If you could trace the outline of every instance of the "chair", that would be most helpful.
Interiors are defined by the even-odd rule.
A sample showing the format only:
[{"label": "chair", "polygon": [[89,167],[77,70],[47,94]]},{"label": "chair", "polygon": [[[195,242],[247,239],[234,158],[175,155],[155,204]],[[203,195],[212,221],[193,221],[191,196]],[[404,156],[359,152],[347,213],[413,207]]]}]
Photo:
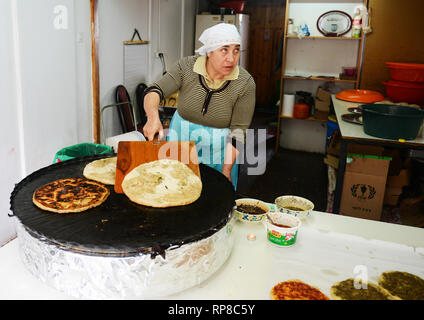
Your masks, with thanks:
[{"label": "chair", "polygon": [[117,103],[104,106],[101,109],[100,115],[101,125],[101,131],[104,135],[102,141],[106,141],[106,133],[104,125],[103,114],[104,111],[109,108],[114,107],[118,109],[118,113],[122,131],[123,134],[130,132],[136,131],[135,126],[136,120],[134,111],[130,100],[129,95],[126,89],[123,85],[119,85],[115,91],[115,99]]},{"label": "chair", "polygon": [[115,101],[118,108],[118,112],[122,130],[124,134],[125,133],[130,132],[135,130],[136,121],[133,108],[131,104],[130,97],[126,88],[122,85],[118,85],[115,91]]},{"label": "chair", "polygon": [[146,124],[147,120],[146,114],[144,108],[144,93],[147,88],[147,84],[141,83],[136,87],[135,94],[135,98],[140,117],[140,121],[137,125],[138,131],[142,132],[142,127]]}]

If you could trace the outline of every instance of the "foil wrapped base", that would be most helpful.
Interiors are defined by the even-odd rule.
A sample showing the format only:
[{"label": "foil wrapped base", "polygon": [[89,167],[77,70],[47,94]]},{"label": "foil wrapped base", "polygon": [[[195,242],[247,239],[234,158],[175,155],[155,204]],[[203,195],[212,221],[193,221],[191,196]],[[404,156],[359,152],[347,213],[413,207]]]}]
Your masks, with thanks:
[{"label": "foil wrapped base", "polygon": [[15,219],[21,258],[27,269],[40,280],[62,292],[76,298],[95,299],[154,299],[177,293],[194,286],[198,285],[212,275],[222,266],[229,256],[232,250],[234,241],[233,232],[233,219],[211,236],[196,242],[165,250],[165,258],[160,255],[152,258],[150,254],[141,254],[129,257],[108,257],[86,255],[68,250],[46,239],[34,237],[25,228],[18,219]]}]

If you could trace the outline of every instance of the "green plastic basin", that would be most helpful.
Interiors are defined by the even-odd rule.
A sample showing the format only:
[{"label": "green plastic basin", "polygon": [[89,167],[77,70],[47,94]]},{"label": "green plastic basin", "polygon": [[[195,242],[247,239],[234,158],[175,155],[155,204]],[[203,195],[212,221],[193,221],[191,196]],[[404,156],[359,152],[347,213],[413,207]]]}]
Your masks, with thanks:
[{"label": "green plastic basin", "polygon": [[383,104],[364,104],[359,106],[362,112],[364,132],[369,135],[381,138],[398,140],[399,139],[412,140],[416,138],[424,118],[424,111],[420,109],[411,107],[397,105]]}]

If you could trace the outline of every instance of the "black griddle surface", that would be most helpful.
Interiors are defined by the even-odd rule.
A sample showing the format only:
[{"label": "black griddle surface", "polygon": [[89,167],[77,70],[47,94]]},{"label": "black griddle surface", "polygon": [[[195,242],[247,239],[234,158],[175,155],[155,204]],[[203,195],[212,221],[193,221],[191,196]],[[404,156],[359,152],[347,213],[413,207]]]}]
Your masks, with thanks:
[{"label": "black griddle surface", "polygon": [[35,190],[40,186],[55,180],[71,177],[84,178],[82,173],[85,165],[92,161],[109,156],[95,156],[93,157],[83,157],[51,165],[33,173],[21,181],[15,188],[11,196],[11,209],[13,213],[20,221],[28,232],[35,236],[48,240],[69,250],[95,255],[112,255],[127,256],[147,252],[160,254],[169,247],[178,246],[205,238],[215,233],[227,224],[232,214],[232,209],[235,204],[235,192],[231,183],[220,172],[200,163],[200,170],[203,187],[200,198],[190,205],[166,208],[155,208],[139,205],[130,201],[125,195],[115,193],[113,186],[107,186],[111,194],[106,201],[98,207],[79,213],[58,214],[40,209],[33,204],[32,197]]}]

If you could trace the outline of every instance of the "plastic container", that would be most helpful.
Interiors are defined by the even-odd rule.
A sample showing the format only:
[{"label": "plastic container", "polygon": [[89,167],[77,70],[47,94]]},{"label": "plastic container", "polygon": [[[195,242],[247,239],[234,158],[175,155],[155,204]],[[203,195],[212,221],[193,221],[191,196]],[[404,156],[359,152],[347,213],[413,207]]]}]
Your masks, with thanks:
[{"label": "plastic container", "polygon": [[343,74],[351,76],[355,76],[356,74],[357,68],[355,67],[342,67],[342,70]]},{"label": "plastic container", "polygon": [[424,83],[412,82],[390,80],[382,82],[386,87],[386,94],[390,99],[391,101],[396,102],[406,102],[406,103],[422,105],[424,104]]},{"label": "plastic container", "polygon": [[88,143],[82,143],[71,146],[63,148],[56,153],[53,163],[61,162],[80,157],[89,156],[99,155],[104,154],[110,154],[114,152],[111,146],[104,145],[100,144]]},{"label": "plastic container", "polygon": [[293,113],[293,117],[299,119],[305,119],[309,117],[310,115],[310,106],[304,103],[299,103],[294,105]]},{"label": "plastic container", "polygon": [[412,82],[424,82],[424,64],[406,63],[390,62],[386,62],[387,67],[388,66],[390,74],[392,80]]},{"label": "plastic container", "polygon": [[416,138],[424,118],[424,111],[420,109],[398,105],[380,104],[365,104],[358,107],[362,110],[364,132],[369,135],[381,138],[398,140],[399,139],[412,140]]},{"label": "plastic container", "polygon": [[[284,213],[279,212],[275,212],[268,215],[262,223],[263,223],[266,229],[268,241],[278,247],[289,247],[293,246],[296,242],[297,237],[299,229],[301,225],[301,220],[294,216]],[[269,216],[272,220],[272,221],[267,217]]]},{"label": "plastic container", "polygon": [[238,13],[243,13],[246,2],[247,1],[223,1],[220,3],[220,7],[227,8],[231,8],[235,10],[237,14]]},{"label": "plastic container", "polygon": [[361,38],[362,18],[359,8],[356,8],[355,11],[352,21],[352,37],[357,38]]}]

